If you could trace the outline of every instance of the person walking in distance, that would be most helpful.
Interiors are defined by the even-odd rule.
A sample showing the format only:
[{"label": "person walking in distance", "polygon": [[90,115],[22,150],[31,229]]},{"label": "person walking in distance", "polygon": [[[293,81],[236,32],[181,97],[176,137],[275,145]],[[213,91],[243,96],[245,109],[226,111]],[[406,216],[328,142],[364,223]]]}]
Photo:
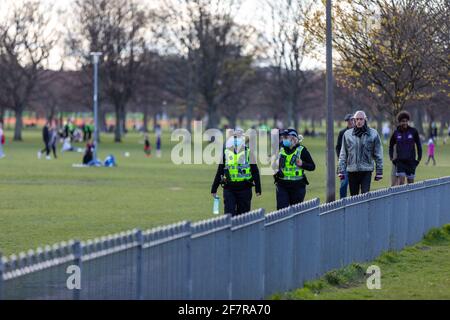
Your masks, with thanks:
[{"label": "person walking in distance", "polygon": [[[407,179],[407,183],[414,183],[415,173],[417,167],[422,157],[422,147],[418,131],[414,128],[409,126],[409,122],[411,117],[407,111],[401,111],[397,116],[397,120],[399,125],[390,138],[389,149],[389,156],[396,168],[397,185],[401,185],[405,184],[405,178]],[[396,157],[394,160],[394,145],[396,150]],[[416,157],[416,147],[417,149],[417,160]]]},{"label": "person walking in distance", "polygon": [[433,138],[430,138],[428,142],[427,150],[428,158],[426,164],[427,166],[431,158],[433,161],[433,165],[436,165],[435,154],[435,144]]},{"label": "person walking in distance", "polygon": [[49,160],[50,160],[50,149],[49,145],[50,139],[50,131],[49,129],[50,123],[47,121],[44,126],[42,130],[42,136],[45,147],[42,150],[38,151],[38,159],[40,159],[42,155],[42,152],[46,151],[46,159]]},{"label": "person walking in distance", "polygon": [[49,148],[53,153],[55,159],[57,158],[56,151],[56,146],[58,139],[58,132],[57,128],[55,124],[54,123],[51,127],[49,134]]},{"label": "person walking in distance", "polygon": [[368,127],[367,121],[367,117],[364,111],[357,111],[354,116],[355,120],[355,127],[346,131],[343,137],[342,147],[340,152],[338,170],[338,175],[341,180],[344,178],[345,172],[348,172],[350,192],[351,196],[361,193],[366,193],[370,191],[371,177],[374,170],[374,161],[375,163],[375,181],[381,180],[383,176],[383,150],[381,140],[379,134],[375,129]]},{"label": "person walking in distance", "polygon": [[161,140],[161,136],[162,134],[160,125],[157,125],[155,129],[156,141],[156,156],[159,158],[161,158],[162,154],[161,149],[161,145],[162,141]]}]

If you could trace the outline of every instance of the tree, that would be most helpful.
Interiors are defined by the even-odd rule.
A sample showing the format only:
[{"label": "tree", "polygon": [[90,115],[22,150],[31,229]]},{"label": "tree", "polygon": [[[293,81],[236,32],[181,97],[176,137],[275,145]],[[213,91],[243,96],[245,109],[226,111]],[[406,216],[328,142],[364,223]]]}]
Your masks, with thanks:
[{"label": "tree", "polygon": [[[394,123],[396,114],[404,108],[406,104],[415,100],[430,98],[425,92],[427,88],[437,87],[442,79],[441,73],[444,66],[441,59],[443,47],[437,39],[441,27],[434,22],[442,19],[429,3],[425,0],[347,0],[334,3],[334,47],[338,54],[337,65],[337,77],[341,84],[356,90],[362,89],[368,91],[377,103],[380,112],[387,112],[390,116],[391,122]],[[313,18],[307,21],[306,27],[319,39],[323,41],[323,16],[318,10]]]},{"label": "tree", "polygon": [[[267,2],[271,10],[271,22],[272,26],[271,35],[268,40],[272,54],[271,59],[273,61],[276,72],[276,79],[278,90],[274,99],[283,105],[283,109],[286,110],[287,127],[293,125],[296,129],[299,125],[298,123],[300,110],[299,105],[299,100],[307,81],[305,76],[305,72],[302,68],[304,58],[314,50],[315,46],[312,35],[303,27],[310,14],[312,7],[312,2],[301,0],[279,0],[273,1],[269,0]],[[275,108],[279,108],[278,102]]]},{"label": "tree", "polygon": [[154,127],[157,125],[156,120],[156,114],[163,112],[162,107],[163,103],[178,98],[180,86],[184,88],[184,82],[177,79],[169,70],[177,69],[182,62],[180,62],[181,58],[177,56],[161,56],[156,52],[146,51],[143,58],[142,65],[139,71],[140,78],[137,85],[136,95],[134,100],[143,113],[144,125],[143,131],[148,132],[148,122],[149,116],[152,112],[154,119]]},{"label": "tree", "polygon": [[251,100],[254,99],[251,92],[252,88],[256,85],[257,80],[255,77],[255,72],[251,65],[253,61],[253,56],[241,56],[240,52],[240,48],[236,48],[234,56],[230,55],[226,61],[224,71],[221,78],[221,86],[225,87],[222,104],[223,108],[222,114],[226,117],[231,128],[236,128],[238,116],[251,104]]},{"label": "tree", "polygon": [[[252,27],[236,24],[235,16],[240,7],[240,1],[228,0],[173,0],[166,1],[169,20],[168,28],[172,37],[172,43],[176,43],[177,53],[184,57],[190,67],[185,75],[186,83],[195,87],[188,88],[187,93],[188,108],[189,112],[196,97],[196,92],[204,100],[208,117],[208,128],[218,127],[221,108],[233,89],[231,79],[237,80],[245,76],[250,68],[241,68],[244,66],[241,62],[256,55],[258,49],[256,45],[259,34]],[[244,65],[249,67],[252,63]]]},{"label": "tree", "polygon": [[10,10],[4,20],[0,25],[0,75],[0,85],[3,98],[6,102],[8,107],[14,110],[16,121],[14,135],[14,141],[22,141],[22,130],[23,124],[22,115],[29,102],[37,83],[45,81],[44,74],[41,72],[44,68],[51,50],[55,45],[58,38],[56,32],[49,32],[47,27],[49,22],[48,15],[45,14],[46,10],[38,0],[27,0],[21,4],[10,2]]},{"label": "tree", "polygon": [[127,105],[133,97],[138,77],[138,71],[142,62],[141,58],[146,46],[145,33],[148,22],[148,16],[144,8],[139,5],[136,0],[75,0],[73,10],[75,17],[75,32],[69,32],[68,43],[74,56],[78,56],[83,69],[86,73],[87,79],[91,79],[92,70],[90,52],[98,51],[103,53],[99,68],[101,91],[109,102],[114,106],[116,117],[115,133],[114,142],[120,142],[125,128]]}]

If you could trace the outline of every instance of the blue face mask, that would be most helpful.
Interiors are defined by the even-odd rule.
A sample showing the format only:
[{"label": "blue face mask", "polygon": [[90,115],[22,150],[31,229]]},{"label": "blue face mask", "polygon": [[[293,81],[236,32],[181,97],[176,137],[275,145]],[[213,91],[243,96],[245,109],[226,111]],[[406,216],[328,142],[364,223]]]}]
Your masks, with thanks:
[{"label": "blue face mask", "polygon": [[291,141],[289,140],[283,140],[283,146],[286,147],[291,147]]}]

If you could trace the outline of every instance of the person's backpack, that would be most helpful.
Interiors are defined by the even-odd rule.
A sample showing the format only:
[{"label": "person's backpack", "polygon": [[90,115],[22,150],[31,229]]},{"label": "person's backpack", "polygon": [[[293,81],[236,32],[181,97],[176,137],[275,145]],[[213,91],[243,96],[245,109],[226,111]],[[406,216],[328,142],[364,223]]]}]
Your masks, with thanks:
[{"label": "person's backpack", "polygon": [[104,166],[107,167],[114,167],[116,166],[116,162],[114,156],[112,155],[110,155],[106,157],[104,162]]},{"label": "person's backpack", "polygon": [[5,143],[5,135],[2,135],[1,138],[1,144],[4,145]]}]

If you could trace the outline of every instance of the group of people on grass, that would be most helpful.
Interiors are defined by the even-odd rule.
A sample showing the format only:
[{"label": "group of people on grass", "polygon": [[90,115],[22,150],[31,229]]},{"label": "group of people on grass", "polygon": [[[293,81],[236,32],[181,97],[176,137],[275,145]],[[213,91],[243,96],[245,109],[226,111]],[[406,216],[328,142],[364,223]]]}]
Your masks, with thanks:
[{"label": "group of people on grass", "polygon": [[[69,119],[61,131],[58,131],[57,127],[49,121],[44,124],[42,131],[42,137],[44,145],[44,148],[38,151],[37,155],[39,160],[45,153],[45,158],[50,161],[51,157],[51,150],[55,159],[57,158],[56,147],[58,140],[61,140],[62,144],[61,152],[78,151],[83,152],[83,149],[76,149],[72,144],[73,141],[86,141],[82,162],[83,164],[88,165],[95,161],[94,154],[95,145],[92,138],[92,134],[94,130],[90,125],[83,125],[83,138],[77,131],[78,127],[73,124],[73,120]],[[157,125],[156,132],[156,142],[157,156],[161,157],[161,128]],[[144,139],[144,153],[146,157],[150,157],[152,149],[148,134],[145,134]],[[0,158],[2,154],[2,149],[0,146]]]},{"label": "group of people on grass", "polygon": [[[337,175],[341,181],[340,198],[345,198],[349,187],[351,196],[370,191],[372,176],[376,182],[383,178],[383,148],[380,136],[376,130],[369,127],[367,116],[363,110],[355,113],[346,115],[347,127],[339,132],[336,147],[336,152],[338,159]],[[246,142],[246,137],[242,129],[236,128],[228,139],[223,149],[222,160],[217,169],[211,189],[212,197],[217,198],[218,187],[222,184],[223,192],[224,212],[233,216],[245,213],[251,210],[252,190],[253,186],[258,197],[262,194],[259,170],[256,161],[251,161],[254,157],[253,152]],[[293,128],[280,130],[280,148],[272,163],[274,171],[274,182],[276,186],[276,201],[278,210],[304,201],[306,193],[306,187],[309,183],[305,171],[315,171],[315,164],[310,153],[302,143],[303,137]],[[408,112],[402,111],[397,115],[398,126],[389,138],[389,157],[392,164],[392,185],[399,185],[414,182],[416,169],[422,158],[422,144],[417,130],[410,126],[411,117]],[[431,159],[436,165],[434,139],[431,137],[428,143],[428,158],[426,165]]]}]

